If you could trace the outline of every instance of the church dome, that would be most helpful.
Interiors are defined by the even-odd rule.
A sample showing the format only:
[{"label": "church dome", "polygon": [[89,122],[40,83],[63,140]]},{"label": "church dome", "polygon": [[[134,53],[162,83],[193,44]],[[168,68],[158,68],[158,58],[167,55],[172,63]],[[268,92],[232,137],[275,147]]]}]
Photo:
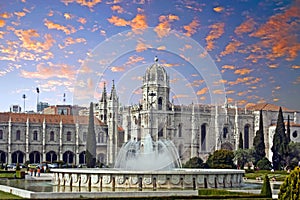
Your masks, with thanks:
[{"label": "church dome", "polygon": [[169,86],[169,78],[166,71],[163,66],[158,63],[158,60],[156,56],[155,58],[155,63],[148,67],[145,74],[144,79],[144,83],[153,84],[158,84],[162,86]]}]

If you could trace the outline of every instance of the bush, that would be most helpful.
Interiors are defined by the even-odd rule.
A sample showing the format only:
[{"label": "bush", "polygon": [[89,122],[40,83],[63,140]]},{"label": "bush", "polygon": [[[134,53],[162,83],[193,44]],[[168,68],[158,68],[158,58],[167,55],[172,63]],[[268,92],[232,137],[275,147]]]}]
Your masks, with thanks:
[{"label": "bush", "polygon": [[186,162],[183,166],[185,168],[204,168],[205,166],[205,164],[204,164],[202,159],[198,157],[194,157],[192,158]]},{"label": "bush", "polygon": [[229,150],[221,149],[222,150],[217,150],[211,155],[209,157],[207,161],[209,168],[216,168],[221,169],[230,168],[228,169],[236,168],[233,161],[234,157],[234,153],[233,152]]},{"label": "bush", "polygon": [[278,195],[278,199],[281,200],[299,200],[300,198],[300,167],[294,167],[296,168],[292,171],[291,172],[282,184],[281,183],[280,190]]},{"label": "bush", "polygon": [[272,167],[271,162],[265,157],[263,158],[262,159],[258,161],[257,166],[259,169],[264,170],[270,170]]},{"label": "bush", "polygon": [[271,199],[272,195],[272,192],[269,179],[268,175],[265,175],[263,185],[261,191],[261,195],[265,196],[266,197],[270,197]]}]

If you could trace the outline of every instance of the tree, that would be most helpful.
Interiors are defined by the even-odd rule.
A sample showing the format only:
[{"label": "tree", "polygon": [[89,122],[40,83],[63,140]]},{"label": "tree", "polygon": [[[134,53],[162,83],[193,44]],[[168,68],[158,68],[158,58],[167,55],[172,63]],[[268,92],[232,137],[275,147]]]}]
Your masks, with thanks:
[{"label": "tree", "polygon": [[258,161],[265,157],[266,153],[265,152],[264,133],[263,126],[263,121],[262,110],[260,110],[260,114],[259,129],[256,133],[256,136],[254,138],[253,144],[255,152],[255,162],[254,164],[256,165]]},{"label": "tree", "polygon": [[264,197],[272,198],[272,192],[269,179],[268,175],[265,175],[263,185],[261,191],[261,195],[266,196]]},{"label": "tree", "polygon": [[211,155],[209,157],[207,161],[207,164],[209,168],[220,168],[218,169],[227,168],[235,168],[234,162],[233,161],[234,157],[234,153],[232,151],[224,149],[220,149],[222,150],[217,150]]},{"label": "tree", "polygon": [[257,162],[257,167],[262,170],[270,170],[272,167],[271,162],[265,157],[263,158]]},{"label": "tree", "polygon": [[94,125],[94,115],[93,108],[93,104],[92,102],[90,103],[89,118],[88,131],[86,143],[86,163],[88,168],[94,167],[96,162],[96,139]]},{"label": "tree", "polygon": [[278,115],[277,123],[274,136],[273,139],[273,145],[271,149],[273,153],[272,160],[274,169],[277,170],[281,169],[282,168],[287,164],[288,150],[288,139],[285,133],[285,128],[282,110],[281,107],[280,107]]},{"label": "tree", "polygon": [[295,169],[291,171],[291,172],[282,184],[281,184],[279,193],[278,194],[278,199],[281,200],[299,200],[300,198],[300,168],[298,167],[295,168]]},{"label": "tree", "polygon": [[238,149],[243,149],[243,141],[242,132],[239,133],[239,138]]},{"label": "tree", "polygon": [[300,143],[296,142],[290,142],[288,146],[289,150],[290,162],[290,168],[292,169],[297,166],[300,159]]},{"label": "tree", "polygon": [[254,149],[239,149],[234,152],[234,160],[237,161],[237,166],[238,164],[239,168],[243,169],[245,165],[245,164],[250,163],[255,161],[254,153]]},{"label": "tree", "polygon": [[194,157],[192,158],[186,162],[183,166],[185,168],[205,168],[205,164],[204,164],[202,159],[198,157]]}]

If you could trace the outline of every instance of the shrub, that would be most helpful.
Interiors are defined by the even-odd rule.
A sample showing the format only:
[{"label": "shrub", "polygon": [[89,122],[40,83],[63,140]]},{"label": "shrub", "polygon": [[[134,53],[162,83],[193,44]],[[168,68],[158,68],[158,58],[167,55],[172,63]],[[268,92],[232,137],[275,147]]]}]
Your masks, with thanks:
[{"label": "shrub", "polygon": [[204,166],[203,160],[201,158],[197,157],[194,157],[192,158],[186,162],[183,166],[185,168],[203,168]]},{"label": "shrub", "polygon": [[272,167],[271,162],[265,157],[262,158],[262,159],[258,161],[257,166],[259,169],[264,170],[270,170]]},{"label": "shrub", "polygon": [[228,168],[235,168],[235,166],[233,162],[234,154],[233,152],[229,150],[221,149],[222,150],[217,150],[211,155],[209,157],[207,161],[209,168],[217,168],[221,169]]},{"label": "shrub", "polygon": [[265,175],[263,185],[261,191],[261,195],[265,196],[266,197],[270,197],[271,199],[272,195],[272,192],[269,179],[268,175]]},{"label": "shrub", "polygon": [[278,199],[281,200],[296,200],[300,199],[300,167],[295,167],[295,169],[291,171],[291,172],[282,184],[281,183],[280,190],[278,195]]}]

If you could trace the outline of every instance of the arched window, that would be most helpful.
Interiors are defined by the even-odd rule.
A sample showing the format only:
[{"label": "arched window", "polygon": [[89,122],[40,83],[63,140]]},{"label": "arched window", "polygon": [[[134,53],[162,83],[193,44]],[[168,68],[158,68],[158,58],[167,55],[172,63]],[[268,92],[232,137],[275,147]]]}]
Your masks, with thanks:
[{"label": "arched window", "polygon": [[18,130],[16,132],[16,140],[20,140],[20,136],[21,132],[22,131]]},{"label": "arched window", "polygon": [[249,124],[245,125],[244,130],[244,147],[245,149],[249,149],[249,125],[247,125]]},{"label": "arched window", "polygon": [[0,140],[4,139],[3,138],[3,130],[0,130]]},{"label": "arched window", "polygon": [[54,136],[54,131],[51,131],[50,134],[50,141],[54,141],[55,139],[54,140],[55,134]]},{"label": "arched window", "polygon": [[67,133],[67,141],[71,141],[71,132],[69,130]]},{"label": "arched window", "polygon": [[98,133],[98,138],[97,136],[98,142],[99,143],[101,143],[101,133]]},{"label": "arched window", "polygon": [[228,129],[229,128],[225,127],[223,129],[223,137],[224,139],[227,138],[228,133]]},{"label": "arched window", "polygon": [[202,124],[201,127],[201,151],[206,151],[206,124]]},{"label": "arched window", "polygon": [[162,110],[162,97],[159,97],[158,100],[158,110]]},{"label": "arched window", "polygon": [[86,142],[87,132],[83,132],[83,142]]},{"label": "arched window", "polygon": [[182,137],[182,123],[180,123],[178,127],[178,137]]},{"label": "arched window", "polygon": [[33,133],[33,140],[36,141],[38,140],[38,132],[35,130]]}]

